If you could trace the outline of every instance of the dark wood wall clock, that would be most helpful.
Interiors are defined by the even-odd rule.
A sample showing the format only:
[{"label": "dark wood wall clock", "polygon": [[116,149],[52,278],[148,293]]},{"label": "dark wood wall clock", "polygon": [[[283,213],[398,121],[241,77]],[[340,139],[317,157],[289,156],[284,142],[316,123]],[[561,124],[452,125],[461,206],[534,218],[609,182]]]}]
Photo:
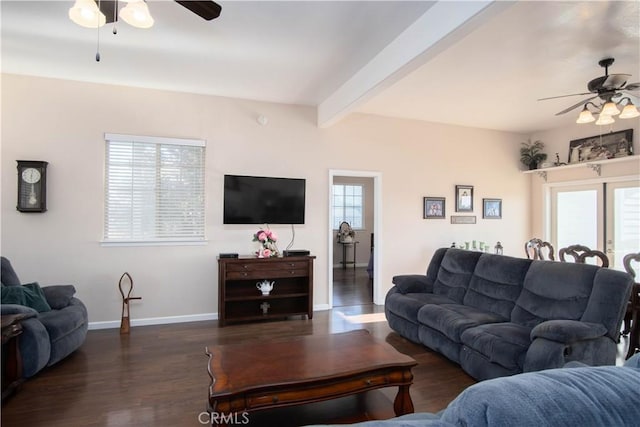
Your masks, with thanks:
[{"label": "dark wood wall clock", "polygon": [[18,175],[17,210],[21,212],[46,212],[46,171],[48,162],[42,161],[36,161],[18,160],[17,165]]}]

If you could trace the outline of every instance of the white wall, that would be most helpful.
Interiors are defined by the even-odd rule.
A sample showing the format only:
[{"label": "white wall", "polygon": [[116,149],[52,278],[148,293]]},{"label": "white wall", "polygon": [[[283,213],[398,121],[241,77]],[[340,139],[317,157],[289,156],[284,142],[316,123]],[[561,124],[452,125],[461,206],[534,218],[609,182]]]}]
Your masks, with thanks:
[{"label": "white wall", "polygon": [[[222,177],[228,173],[305,178],[307,182],[306,224],[296,227],[296,248],[308,248],[316,256],[314,302],[317,307],[328,304],[328,169],[378,171],[382,176],[382,224],[380,236],[380,279],[385,293],[394,274],[424,272],[434,250],[453,241],[478,240],[490,242],[502,241],[506,253],[520,256],[522,243],[529,234],[530,213],[529,178],[518,171],[518,151],[523,135],[357,114],[328,129],[317,129],[314,108],[207,96],[12,75],[2,75],[2,187],[1,252],[11,260],[23,282],[38,281],[42,284],[75,284],[78,296],[87,304],[91,322],[120,321],[121,300],[117,288],[118,280],[125,270],[133,276],[136,294],[144,299],[132,303],[132,320],[181,316],[210,316],[217,311],[217,253],[224,252],[250,253],[255,247],[251,240],[256,226],[222,226]],[[203,139],[207,141],[206,174],[206,246],[101,247],[103,215],[104,132]],[[48,160],[48,211],[43,214],[27,214],[16,212],[16,159]],[[451,225],[448,217],[454,213],[454,185],[474,184],[476,225]],[[447,199],[447,220],[422,219],[422,197],[444,195]],[[482,197],[503,198],[503,220],[482,220],[481,204]],[[290,227],[274,226],[284,247],[290,238]],[[269,124],[263,127],[255,121],[259,113],[269,117]]]}]

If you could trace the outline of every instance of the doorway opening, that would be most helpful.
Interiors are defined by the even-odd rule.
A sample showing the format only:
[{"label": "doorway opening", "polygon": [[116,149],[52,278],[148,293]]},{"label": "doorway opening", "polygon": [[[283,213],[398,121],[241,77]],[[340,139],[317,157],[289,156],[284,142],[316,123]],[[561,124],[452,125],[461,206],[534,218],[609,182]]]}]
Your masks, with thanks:
[{"label": "doorway opening", "polygon": [[[330,174],[329,233],[329,307],[371,305],[378,301],[378,276],[376,272],[378,265],[376,258],[379,251],[378,230],[380,222],[380,186],[381,177],[379,173],[362,171],[332,170]],[[347,230],[352,228],[353,232],[344,239],[344,222],[348,223]],[[339,236],[341,229],[343,236]]]}]

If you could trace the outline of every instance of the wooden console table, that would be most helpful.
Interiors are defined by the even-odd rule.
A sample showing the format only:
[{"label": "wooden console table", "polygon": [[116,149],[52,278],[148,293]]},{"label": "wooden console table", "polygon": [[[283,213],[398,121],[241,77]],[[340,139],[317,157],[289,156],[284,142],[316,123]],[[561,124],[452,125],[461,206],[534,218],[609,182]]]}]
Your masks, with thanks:
[{"label": "wooden console table", "polygon": [[[225,326],[228,322],[247,321],[254,321],[277,318],[284,318],[294,315],[307,315],[310,320],[313,316],[313,263],[316,256],[296,256],[298,257],[270,258],[242,257],[238,258],[218,258],[218,304],[219,326]],[[256,287],[256,283],[263,280],[274,281],[273,289],[269,295],[263,295]]]}]

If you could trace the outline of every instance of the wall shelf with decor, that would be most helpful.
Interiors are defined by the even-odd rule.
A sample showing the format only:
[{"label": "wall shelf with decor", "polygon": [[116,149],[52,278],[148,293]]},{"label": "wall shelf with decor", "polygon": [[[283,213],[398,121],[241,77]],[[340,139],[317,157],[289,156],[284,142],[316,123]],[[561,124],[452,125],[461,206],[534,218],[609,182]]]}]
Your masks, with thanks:
[{"label": "wall shelf with decor", "polygon": [[636,162],[640,162],[640,155],[632,155],[630,156],[608,159],[596,160],[592,160],[551,167],[531,170],[521,171],[525,174],[530,174],[537,173],[546,183],[548,172],[583,167],[591,168],[599,177],[601,174],[601,166],[617,163]]}]

